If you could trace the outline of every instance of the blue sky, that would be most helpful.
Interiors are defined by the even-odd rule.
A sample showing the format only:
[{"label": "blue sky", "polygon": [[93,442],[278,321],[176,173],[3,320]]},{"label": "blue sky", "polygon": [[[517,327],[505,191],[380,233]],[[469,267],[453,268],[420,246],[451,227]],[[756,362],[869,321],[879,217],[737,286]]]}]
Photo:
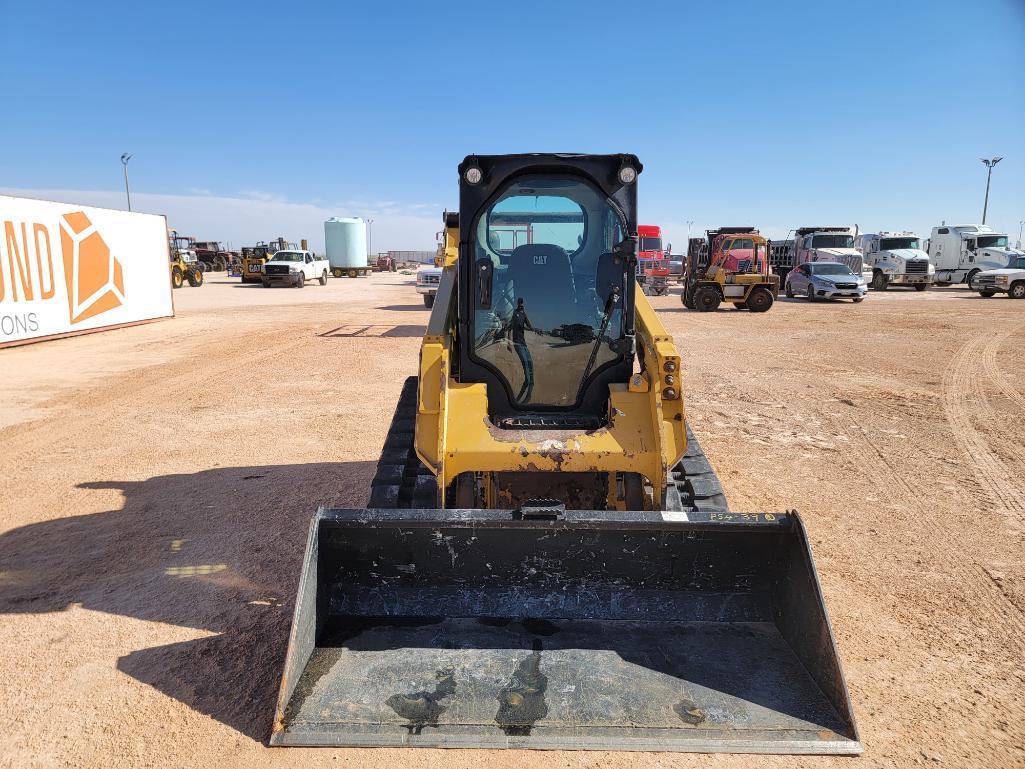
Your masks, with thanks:
[{"label": "blue sky", "polygon": [[215,3],[4,3],[0,79],[5,115],[0,124],[0,189],[85,203],[123,205],[120,153],[133,152],[130,169],[136,208],[169,214],[171,224],[202,237],[251,242],[279,235],[322,242],[322,219],[330,215],[374,216],[374,248],[431,248],[442,208],[456,206],[456,166],[464,154],[532,151],[635,152],[646,165],[640,180],[641,219],[663,225],[681,250],[690,219],[695,231],[724,224],[755,224],[775,237],[809,222],[926,230],[941,220],[978,221],[986,178],[979,156],[1005,155],[994,173],[988,222],[1016,235],[1025,213],[1025,0],[874,2],[646,2],[388,3]]}]

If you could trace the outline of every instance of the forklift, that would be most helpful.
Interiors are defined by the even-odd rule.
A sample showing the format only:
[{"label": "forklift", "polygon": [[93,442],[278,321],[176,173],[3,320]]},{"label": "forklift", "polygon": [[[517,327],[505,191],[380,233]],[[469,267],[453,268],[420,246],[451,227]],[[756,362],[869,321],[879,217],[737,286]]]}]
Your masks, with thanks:
[{"label": "forklift", "polygon": [[706,231],[705,242],[692,238],[684,271],[684,290],[681,296],[682,302],[687,308],[705,312],[716,311],[722,302],[730,302],[738,309],[747,309],[753,312],[765,312],[771,308],[779,293],[779,277],[771,273],[769,261],[769,242],[754,227],[725,227]]}]

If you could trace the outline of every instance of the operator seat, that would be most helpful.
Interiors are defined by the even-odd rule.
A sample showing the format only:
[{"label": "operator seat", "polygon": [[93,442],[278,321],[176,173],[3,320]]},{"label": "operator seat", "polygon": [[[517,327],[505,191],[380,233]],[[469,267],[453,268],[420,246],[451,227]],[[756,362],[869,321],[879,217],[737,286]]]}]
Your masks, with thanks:
[{"label": "operator seat", "polygon": [[571,261],[566,251],[557,245],[549,244],[525,244],[514,249],[509,256],[509,277],[512,285],[513,301],[523,300],[524,308],[532,326],[539,331],[550,331],[576,317],[577,303]]}]

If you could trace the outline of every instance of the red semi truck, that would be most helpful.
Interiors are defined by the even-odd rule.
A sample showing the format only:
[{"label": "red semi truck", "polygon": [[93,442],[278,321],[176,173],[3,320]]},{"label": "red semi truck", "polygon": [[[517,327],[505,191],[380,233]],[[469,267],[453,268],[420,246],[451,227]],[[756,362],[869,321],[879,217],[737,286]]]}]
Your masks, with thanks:
[{"label": "red semi truck", "polygon": [[668,281],[670,273],[668,256],[671,246],[663,247],[660,227],[656,225],[638,225],[638,232],[639,240],[636,278],[646,295],[663,295],[668,294],[669,288]]}]

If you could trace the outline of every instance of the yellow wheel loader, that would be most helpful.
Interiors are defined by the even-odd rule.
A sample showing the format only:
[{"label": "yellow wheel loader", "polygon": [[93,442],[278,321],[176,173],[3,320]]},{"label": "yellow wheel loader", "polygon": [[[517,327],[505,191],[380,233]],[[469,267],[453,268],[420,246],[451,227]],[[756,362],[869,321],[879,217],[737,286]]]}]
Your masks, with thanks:
[{"label": "yellow wheel loader", "polygon": [[170,278],[172,287],[176,289],[182,287],[186,281],[192,287],[202,286],[204,280],[201,265],[194,250],[191,246],[194,240],[190,237],[178,235],[176,231],[172,230],[168,232]]},{"label": "yellow wheel loader", "polygon": [[533,155],[468,156],[459,167],[459,215],[447,214],[441,283],[421,348],[419,375],[405,382],[364,509],[320,509],[312,521],[270,744],[279,745],[390,746],[656,750],[852,754],[862,750],[804,527],[796,513],[730,512],[715,473],[686,423],[679,351],[634,281],[637,249],[637,180],[643,166],[634,155]]}]

